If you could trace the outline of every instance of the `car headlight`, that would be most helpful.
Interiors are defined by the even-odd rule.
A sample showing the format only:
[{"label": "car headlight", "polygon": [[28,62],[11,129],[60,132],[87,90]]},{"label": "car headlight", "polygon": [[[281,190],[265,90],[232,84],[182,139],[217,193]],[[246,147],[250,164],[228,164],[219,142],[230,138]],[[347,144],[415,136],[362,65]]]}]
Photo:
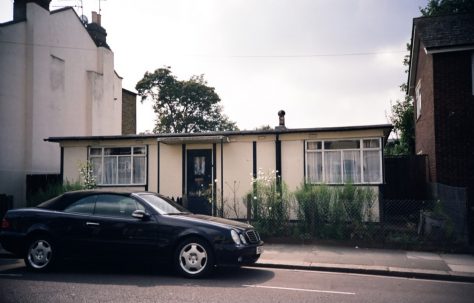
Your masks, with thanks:
[{"label": "car headlight", "polygon": [[235,230],[231,230],[231,236],[233,240],[236,243],[234,244],[240,245],[241,243],[241,241],[239,235]]},{"label": "car headlight", "polygon": [[242,244],[247,244],[247,242],[243,234],[239,234],[240,240]]}]

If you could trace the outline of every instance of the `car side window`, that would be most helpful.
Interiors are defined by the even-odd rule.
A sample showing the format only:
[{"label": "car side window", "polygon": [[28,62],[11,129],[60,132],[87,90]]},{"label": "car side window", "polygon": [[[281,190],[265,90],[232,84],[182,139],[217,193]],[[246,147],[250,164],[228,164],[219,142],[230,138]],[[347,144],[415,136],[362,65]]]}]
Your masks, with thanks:
[{"label": "car side window", "polygon": [[140,209],[137,202],[132,198],[126,196],[118,195],[105,194],[103,195],[99,195],[97,199],[95,210],[94,214],[100,216],[105,216],[127,218],[132,218],[132,214],[135,210]]},{"label": "car side window", "polygon": [[64,209],[64,212],[69,213],[91,214],[93,214],[96,200],[97,196],[93,195],[94,196],[88,196],[80,199],[74,202],[68,206]]}]

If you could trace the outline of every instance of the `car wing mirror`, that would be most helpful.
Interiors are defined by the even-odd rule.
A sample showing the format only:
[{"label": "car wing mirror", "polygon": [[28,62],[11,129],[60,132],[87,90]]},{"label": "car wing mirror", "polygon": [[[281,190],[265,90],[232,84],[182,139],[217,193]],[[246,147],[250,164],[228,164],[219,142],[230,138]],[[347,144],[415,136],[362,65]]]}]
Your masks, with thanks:
[{"label": "car wing mirror", "polygon": [[142,220],[148,220],[150,217],[150,215],[143,210],[136,210],[132,213],[132,217]]}]

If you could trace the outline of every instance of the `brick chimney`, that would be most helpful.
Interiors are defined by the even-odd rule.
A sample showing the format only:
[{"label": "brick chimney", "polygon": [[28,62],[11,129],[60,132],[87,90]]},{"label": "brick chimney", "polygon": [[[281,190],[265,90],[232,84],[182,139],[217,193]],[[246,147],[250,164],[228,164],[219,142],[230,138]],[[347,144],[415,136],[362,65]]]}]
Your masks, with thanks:
[{"label": "brick chimney", "polygon": [[87,30],[97,46],[100,47],[105,47],[109,49],[110,49],[106,41],[106,37],[107,35],[106,31],[101,25],[101,15],[94,11],[92,13],[92,18],[91,22],[87,26]]},{"label": "brick chimney", "polygon": [[27,3],[31,3],[29,2],[35,3],[39,6],[49,11],[49,7],[51,0],[16,0],[14,1],[13,12],[13,20],[15,21],[26,20],[26,7]]}]

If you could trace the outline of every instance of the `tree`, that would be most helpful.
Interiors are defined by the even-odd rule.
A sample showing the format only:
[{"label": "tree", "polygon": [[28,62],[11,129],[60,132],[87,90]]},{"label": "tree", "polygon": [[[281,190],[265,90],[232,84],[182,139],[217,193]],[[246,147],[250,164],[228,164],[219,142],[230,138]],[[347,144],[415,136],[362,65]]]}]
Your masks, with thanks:
[{"label": "tree", "polygon": [[[415,126],[413,100],[408,94],[408,86],[404,83],[400,87],[406,94],[404,100],[397,100],[395,104],[392,105],[391,112],[389,119],[393,125],[398,138],[394,144],[387,145],[386,150],[386,154],[398,155],[403,154],[414,154],[415,136]],[[425,8],[420,8],[421,15],[425,17],[445,15],[461,13],[470,13],[474,12],[474,0],[429,0]],[[410,55],[406,55],[403,61],[404,66],[408,69],[404,71],[407,72],[410,64]],[[409,42],[407,45],[407,50],[412,50]]]},{"label": "tree", "polygon": [[[390,122],[393,124],[395,135],[396,133],[397,138],[394,143],[386,145],[385,152],[388,155],[404,155],[413,154],[415,149],[415,124],[413,100],[408,94],[408,86],[404,83],[399,87],[405,94],[405,98],[402,100],[398,100],[393,104],[391,106],[391,113],[389,117]],[[403,64],[406,68],[404,73],[407,73],[410,65],[410,55],[406,55],[403,60]],[[407,50],[410,51],[411,47],[410,43],[406,43]]]},{"label": "tree", "polygon": [[157,116],[156,124],[154,130],[155,133],[186,133],[214,131],[238,130],[235,122],[229,120],[227,116],[222,113],[222,106],[218,103],[221,101],[213,87],[208,87],[203,75],[193,76],[188,80],[180,81],[173,75],[169,67],[156,69],[153,73],[146,72],[144,76],[136,85],[136,89],[141,98],[142,102],[148,99],[154,103],[153,108]]},{"label": "tree", "polygon": [[420,12],[422,13],[422,16],[436,16],[454,14],[463,13],[474,12],[474,1],[470,0],[429,0],[425,8],[420,8]]}]

